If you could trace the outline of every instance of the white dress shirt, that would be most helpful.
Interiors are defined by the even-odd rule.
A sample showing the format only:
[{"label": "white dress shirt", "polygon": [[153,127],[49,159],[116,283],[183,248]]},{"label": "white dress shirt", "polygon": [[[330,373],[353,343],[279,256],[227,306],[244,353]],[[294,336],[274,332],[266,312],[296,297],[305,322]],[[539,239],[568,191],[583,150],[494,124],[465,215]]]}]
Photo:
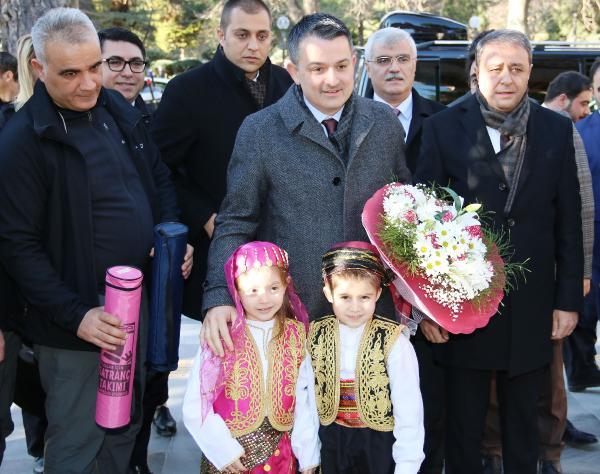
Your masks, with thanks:
[{"label": "white dress shirt", "polygon": [[495,152],[497,155],[501,150],[501,133],[497,129],[486,126],[487,131],[491,142]]},{"label": "white dress shirt", "polygon": [[339,123],[344,107],[344,106],[337,112],[332,115],[328,115],[324,114],[311,104],[305,96],[304,97],[305,103],[312,114],[317,121],[321,126],[327,138],[329,136],[326,127],[322,123],[322,121],[328,119],[333,118]]},{"label": "white dress shirt", "polygon": [[[222,417],[214,412],[212,406],[203,422],[201,414],[201,386],[202,382],[200,372],[203,349],[199,348],[190,373],[182,407],[184,424],[203,453],[207,458],[217,469],[221,470],[239,458],[244,451],[241,445],[232,435]],[[310,367],[310,357],[301,364],[297,387],[303,386],[302,390],[297,388],[297,394],[294,425],[291,436],[293,452],[300,464],[301,470],[320,465],[320,443],[318,439],[318,429],[319,423],[314,392],[314,379],[312,383],[312,396],[308,389],[311,382],[301,378],[301,374],[307,372],[304,366],[307,362]],[[263,369],[263,376],[266,383],[268,372],[268,345],[271,340],[275,320],[265,322],[259,321],[247,321],[249,330],[253,338],[259,353]],[[301,430],[309,435],[308,437],[300,432],[296,433],[298,423],[301,427]],[[311,435],[316,431],[316,438]],[[316,424],[316,430],[312,426]]]},{"label": "white dress shirt", "polygon": [[386,104],[392,108],[400,111],[400,114],[398,114],[398,118],[404,129],[405,133],[405,143],[410,129],[410,125],[412,120],[413,104],[412,91],[406,99],[402,102],[396,107],[392,106],[379,96],[375,92],[373,99],[376,101],[381,102]]}]

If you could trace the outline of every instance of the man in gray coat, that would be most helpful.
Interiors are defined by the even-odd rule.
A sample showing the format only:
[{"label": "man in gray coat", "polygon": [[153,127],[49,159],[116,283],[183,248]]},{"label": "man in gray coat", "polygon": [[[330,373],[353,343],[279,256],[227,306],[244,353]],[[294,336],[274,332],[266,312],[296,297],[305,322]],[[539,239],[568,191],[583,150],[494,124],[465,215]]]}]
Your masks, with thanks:
[{"label": "man in gray coat", "polygon": [[226,324],[236,314],[227,289],[223,268],[224,262],[239,245],[252,240],[272,241],[288,251],[291,263],[290,268],[300,296],[313,320],[330,311],[322,292],[320,266],[322,254],[335,242],[368,239],[361,223],[361,214],[365,202],[377,189],[394,180],[411,181],[405,162],[403,141],[399,122],[389,106],[353,94],[354,57],[350,32],[341,21],[330,15],[318,13],[303,18],[290,32],[288,43],[291,62],[288,69],[295,83],[277,103],[247,118],[239,130],[228,170],[227,193],[217,218],[215,234],[210,248],[203,306],[206,313],[201,336],[217,354],[223,354],[221,336],[227,346],[232,347]]}]

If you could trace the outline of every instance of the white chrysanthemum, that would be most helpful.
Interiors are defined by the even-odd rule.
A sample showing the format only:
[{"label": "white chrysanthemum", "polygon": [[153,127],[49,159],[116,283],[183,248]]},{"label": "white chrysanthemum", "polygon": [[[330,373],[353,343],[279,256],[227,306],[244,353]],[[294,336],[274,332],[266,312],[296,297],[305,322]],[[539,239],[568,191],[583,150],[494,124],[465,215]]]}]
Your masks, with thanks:
[{"label": "white chrysanthemum", "polygon": [[403,220],[403,217],[407,210],[413,209],[414,204],[413,199],[399,188],[396,187],[391,189],[389,193],[385,197],[383,201],[383,206],[385,214],[387,217],[393,220]]},{"label": "white chrysanthemum", "polygon": [[475,237],[470,237],[467,243],[468,251],[469,255],[473,257],[473,258],[477,257],[482,258],[486,255],[487,249],[485,244],[481,238]]},{"label": "white chrysanthemum", "polygon": [[413,242],[413,247],[417,254],[420,258],[424,258],[428,256],[435,250],[431,241],[426,235],[422,234],[418,234],[417,239]]}]

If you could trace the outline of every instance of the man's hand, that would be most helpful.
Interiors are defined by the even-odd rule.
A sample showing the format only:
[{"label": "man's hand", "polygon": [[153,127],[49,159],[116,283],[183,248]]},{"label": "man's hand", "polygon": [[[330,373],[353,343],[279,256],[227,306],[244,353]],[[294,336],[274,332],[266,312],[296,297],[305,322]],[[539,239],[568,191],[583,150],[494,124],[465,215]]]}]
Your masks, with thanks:
[{"label": "man's hand", "polygon": [[246,467],[243,465],[240,459],[237,459],[237,460],[227,466],[223,469],[223,472],[230,474],[232,474],[243,473],[247,471]]},{"label": "man's hand", "polygon": [[590,291],[591,287],[591,281],[589,278],[585,278],[583,281],[583,293],[584,297],[586,297]]},{"label": "man's hand", "polygon": [[188,278],[191,272],[193,264],[193,256],[194,248],[189,244],[187,244],[186,251],[183,263],[181,267],[183,278],[186,279]]},{"label": "man's hand", "polygon": [[229,350],[233,350],[233,344],[227,324],[235,319],[236,315],[236,309],[232,306],[217,306],[208,310],[202,324],[200,335],[200,339],[201,343],[206,342],[213,353],[221,357],[225,356],[221,339]]},{"label": "man's hand", "polygon": [[213,213],[206,223],[205,223],[203,227],[209,238],[212,239],[214,231],[215,223],[215,219],[217,215],[216,213]]},{"label": "man's hand", "polygon": [[314,467],[312,468],[311,468],[304,470],[301,471],[302,474],[315,474],[318,468]]},{"label": "man's hand", "polygon": [[3,333],[0,329],[0,363],[3,362],[5,355],[5,342],[3,334]]},{"label": "man's hand", "polygon": [[120,329],[122,323],[120,319],[108,313],[104,312],[103,307],[96,307],[88,311],[85,315],[77,331],[78,337],[103,349],[114,351],[117,347],[125,344],[126,337],[126,333]]},{"label": "man's hand", "polygon": [[[193,264],[193,256],[194,248],[190,244],[186,244],[186,252],[184,256],[184,260],[181,267],[183,279],[187,279],[189,277]],[[149,256],[153,259],[155,254],[154,247],[152,247]]]},{"label": "man's hand", "polygon": [[556,309],[553,312],[552,340],[559,340],[571,334],[577,324],[578,318],[578,314],[575,312],[569,312]]},{"label": "man's hand", "polygon": [[435,343],[444,343],[448,342],[449,338],[448,333],[445,329],[441,328],[438,324],[432,321],[423,319],[419,324],[422,332],[428,341]]}]

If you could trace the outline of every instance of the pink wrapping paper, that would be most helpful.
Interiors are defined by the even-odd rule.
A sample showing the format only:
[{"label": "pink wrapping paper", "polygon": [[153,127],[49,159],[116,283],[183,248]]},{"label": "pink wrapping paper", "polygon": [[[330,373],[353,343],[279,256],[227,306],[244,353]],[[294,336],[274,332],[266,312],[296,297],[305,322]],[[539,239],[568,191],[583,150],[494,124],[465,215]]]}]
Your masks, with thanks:
[{"label": "pink wrapping paper", "polygon": [[[451,311],[427,296],[421,288],[428,281],[423,278],[409,275],[401,263],[395,261],[387,255],[384,243],[379,239],[379,230],[384,212],[383,207],[383,201],[387,186],[378,190],[365,204],[362,215],[362,223],[370,240],[377,248],[385,264],[392,269],[397,278],[392,282],[398,292],[406,301],[449,332],[453,334],[468,334],[487,325],[492,316],[496,314],[504,294],[505,278],[502,274],[497,286],[499,289],[492,291],[488,299],[479,306],[467,301],[462,304],[462,310],[457,318],[453,317]],[[498,264],[504,265],[496,247],[488,258]]]},{"label": "pink wrapping paper", "polygon": [[96,408],[96,421],[98,425],[108,429],[118,428],[126,425],[130,422],[132,393],[135,368],[138,327],[142,288],[141,286],[143,277],[142,272],[136,268],[124,266],[116,266],[108,269],[106,275],[106,281],[105,312],[118,317],[122,322],[121,328],[127,335],[125,344],[113,351],[101,350],[100,356],[99,379]]}]

